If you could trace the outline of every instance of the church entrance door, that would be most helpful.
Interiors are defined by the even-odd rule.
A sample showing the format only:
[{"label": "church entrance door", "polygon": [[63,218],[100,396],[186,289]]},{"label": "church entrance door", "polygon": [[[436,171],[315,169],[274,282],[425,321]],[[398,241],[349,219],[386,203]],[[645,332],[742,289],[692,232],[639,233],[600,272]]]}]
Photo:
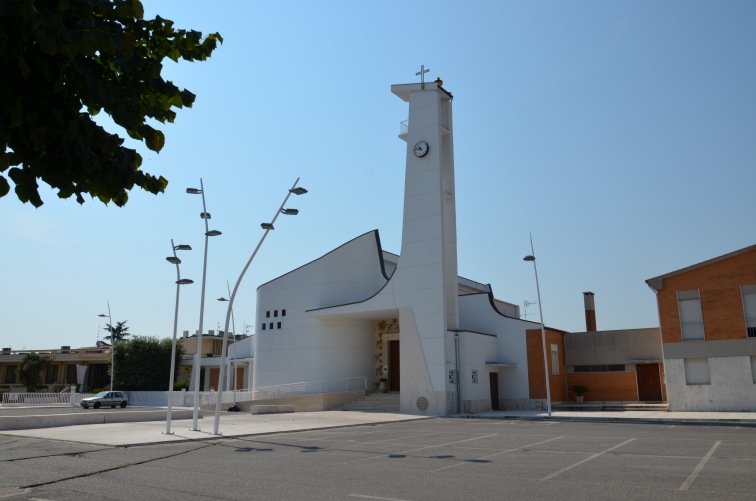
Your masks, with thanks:
[{"label": "church entrance door", "polygon": [[388,390],[397,392],[400,391],[400,345],[398,340],[393,340],[388,342],[389,351],[388,364],[389,368],[388,379]]}]

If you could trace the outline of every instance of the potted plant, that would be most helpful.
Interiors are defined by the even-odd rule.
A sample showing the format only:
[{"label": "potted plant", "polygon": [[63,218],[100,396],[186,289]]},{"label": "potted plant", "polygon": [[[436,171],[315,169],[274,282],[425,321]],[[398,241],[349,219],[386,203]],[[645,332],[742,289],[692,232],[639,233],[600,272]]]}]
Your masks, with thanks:
[{"label": "potted plant", "polygon": [[584,399],[584,396],[589,390],[586,386],[582,385],[576,385],[571,388],[574,393],[575,393],[576,397],[576,402],[578,403],[582,403]]},{"label": "potted plant", "polygon": [[381,393],[386,393],[387,391],[387,379],[382,377],[379,381],[378,391]]}]

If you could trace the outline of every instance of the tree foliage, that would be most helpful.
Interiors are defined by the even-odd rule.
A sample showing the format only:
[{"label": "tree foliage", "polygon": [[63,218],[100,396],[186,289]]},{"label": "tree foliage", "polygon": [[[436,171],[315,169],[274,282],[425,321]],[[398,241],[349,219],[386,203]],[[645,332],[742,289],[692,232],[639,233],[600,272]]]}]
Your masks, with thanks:
[{"label": "tree foliage", "polygon": [[[134,391],[166,391],[170,372],[172,343],[171,339],[160,340],[154,337],[143,337],[137,336],[130,340],[118,343],[114,353],[115,365],[114,383],[116,388]],[[175,354],[178,368],[178,363],[183,353],[183,346],[178,342]],[[176,373],[172,380],[176,381]]]},{"label": "tree foliage", "polygon": [[25,355],[21,362],[19,370],[19,377],[22,383],[26,385],[29,390],[34,391],[40,383],[42,378],[42,372],[50,365],[52,361],[50,357],[40,355],[34,351]]},{"label": "tree foliage", "polygon": [[201,32],[175,29],[172,21],[158,17],[145,20],[140,0],[1,0],[0,5],[0,136],[4,147],[0,154],[0,198],[11,192],[8,177],[15,185],[15,194],[23,202],[29,202],[38,207],[43,205],[36,181],[41,180],[57,190],[60,198],[75,197],[80,204],[84,202],[83,193],[122,207],[127,202],[129,190],[136,186],[154,194],[164,192],[168,180],[139,170],[143,159],[135,150],[124,147],[122,137],[108,132],[91,118],[103,110],[131,137],[144,142],[151,151],[159,152],[165,144],[164,134],[147,123],[149,118],[162,123],[173,122],[176,115],[174,108],[191,107],[196,95],[161,78],[163,59],[194,61],[208,59],[222,38],[217,32],[203,37]]},{"label": "tree foliage", "polygon": [[115,327],[109,324],[106,324],[105,330],[109,332],[109,335],[105,336],[105,339],[109,341],[113,344],[120,342],[130,335],[128,331],[129,327],[125,326],[127,320],[122,322],[117,322]]}]

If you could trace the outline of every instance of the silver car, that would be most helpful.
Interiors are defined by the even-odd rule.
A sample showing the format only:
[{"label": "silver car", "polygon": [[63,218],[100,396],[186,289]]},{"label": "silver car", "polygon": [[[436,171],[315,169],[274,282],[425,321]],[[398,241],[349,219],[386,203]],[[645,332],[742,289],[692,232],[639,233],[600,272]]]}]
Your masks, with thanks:
[{"label": "silver car", "polygon": [[91,397],[82,399],[80,404],[84,409],[88,409],[91,406],[97,409],[104,405],[108,405],[112,408],[119,406],[124,409],[128,404],[128,398],[122,392],[116,391],[102,391]]}]

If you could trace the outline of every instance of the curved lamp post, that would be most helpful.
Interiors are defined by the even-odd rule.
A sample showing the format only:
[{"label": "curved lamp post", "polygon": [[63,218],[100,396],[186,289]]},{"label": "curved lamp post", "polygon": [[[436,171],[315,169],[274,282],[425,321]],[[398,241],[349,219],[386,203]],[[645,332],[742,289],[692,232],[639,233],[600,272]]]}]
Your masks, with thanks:
[{"label": "curved lamp post", "polygon": [[168,262],[176,266],[177,278],[176,296],[173,333],[172,340],[171,363],[170,368],[168,394],[168,399],[166,429],[165,434],[169,435],[173,433],[170,431],[172,414],[172,407],[174,387],[175,360],[177,337],[177,327],[179,303],[180,286],[193,283],[191,279],[182,279],[180,275],[180,270],[179,266],[181,261],[176,254],[176,250],[191,250],[190,245],[174,245],[173,239],[171,239],[171,246],[173,251],[173,255],[166,258]]},{"label": "curved lamp post", "polygon": [[[301,178],[297,178],[293,186],[289,190],[283,202],[275,214],[270,223],[262,223],[261,226],[265,231],[241,273],[230,296],[225,323],[225,328],[224,332],[228,332],[229,324],[233,306],[234,300],[240,284],[246,272],[261,246],[270,231],[274,229],[274,224],[277,218],[280,214],[291,215],[297,215],[299,210],[293,209],[285,209],[284,206],[292,194],[301,195],[307,193],[307,189],[296,186]],[[219,380],[219,386],[224,381],[225,373],[225,362],[227,343],[227,336],[224,334],[221,355]],[[222,391],[219,391],[216,398],[216,403],[213,434],[219,435],[219,423],[222,395]]]},{"label": "curved lamp post", "polygon": [[[232,327],[234,335],[236,334],[234,314],[233,309],[231,309],[231,315]],[[236,391],[237,387],[236,371],[232,374],[234,375],[233,380],[233,391]],[[224,297],[219,297],[217,300],[221,302],[228,302],[228,299]],[[230,289],[230,285],[227,280],[227,287],[230,298],[231,293]],[[219,380],[219,386],[224,389],[224,382]],[[236,401],[234,401],[234,405],[236,405]],[[224,335],[228,335],[227,333]]]},{"label": "curved lamp post", "polygon": [[538,277],[535,254],[533,248],[532,235],[530,236],[531,250],[532,254],[524,257],[524,261],[532,262],[534,267],[537,290],[539,310],[540,315],[541,331],[544,365],[546,390],[547,410],[548,416],[551,417],[551,403],[549,373],[546,344],[545,328],[543,318]]},{"label": "curved lamp post", "polygon": [[194,382],[194,403],[192,431],[198,431],[199,398],[201,354],[203,335],[204,306],[208,247],[208,237],[221,235],[221,232],[217,230],[209,230],[208,220],[211,219],[211,214],[207,212],[204,194],[204,189],[203,180],[200,179],[200,189],[192,188],[186,188],[187,194],[200,194],[202,197],[203,211],[199,216],[204,220],[205,226],[205,239],[203,269],[201,293],[201,300],[199,326],[197,345],[197,350],[194,361],[192,373],[192,378]]},{"label": "curved lamp post", "polygon": [[[113,336],[113,332],[111,331],[111,370],[110,387],[110,391],[114,391],[114,381],[115,351],[115,340],[112,336]],[[108,299],[107,303],[108,305],[108,314],[98,314],[98,317],[109,318],[109,325],[112,330],[113,324],[112,319],[111,312]]]}]

